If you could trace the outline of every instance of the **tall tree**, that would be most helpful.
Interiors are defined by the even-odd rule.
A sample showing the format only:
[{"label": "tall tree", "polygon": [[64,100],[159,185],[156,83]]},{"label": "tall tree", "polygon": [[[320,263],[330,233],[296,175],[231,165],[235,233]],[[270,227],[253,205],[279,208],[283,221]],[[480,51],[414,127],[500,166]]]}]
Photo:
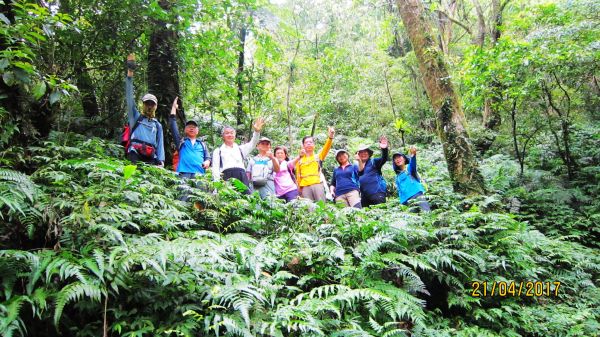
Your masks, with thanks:
[{"label": "tall tree", "polygon": [[244,23],[242,23],[242,27],[240,28],[239,39],[238,62],[236,81],[237,92],[236,115],[236,122],[238,126],[242,125],[245,119],[243,108],[243,94],[244,86],[243,88],[244,73],[245,51],[245,46],[247,31]]},{"label": "tall tree", "polygon": [[466,128],[466,120],[457,94],[453,86],[448,73],[443,54],[436,46],[430,22],[426,18],[423,7],[420,0],[397,0],[398,6],[402,20],[407,30],[409,37],[417,58],[422,79],[427,93],[436,112],[437,126],[437,132],[442,142],[446,160],[455,191],[468,194],[480,194],[485,192],[485,185],[476,160]]},{"label": "tall tree", "polygon": [[[167,19],[154,19],[155,24],[154,29],[150,37],[150,41],[148,51],[148,73],[147,77],[148,91],[157,96],[158,104],[156,115],[162,124],[165,137],[165,151],[167,155],[167,161],[169,161],[172,147],[172,137],[167,123],[172,103],[175,97],[180,96],[180,89],[178,73],[179,69],[177,55],[178,36],[176,31],[172,29],[175,25]],[[159,0],[159,5],[166,13],[170,14],[175,1],[165,0]],[[179,107],[182,115],[183,113],[183,107],[180,101]],[[170,18],[171,14],[165,17]]]}]

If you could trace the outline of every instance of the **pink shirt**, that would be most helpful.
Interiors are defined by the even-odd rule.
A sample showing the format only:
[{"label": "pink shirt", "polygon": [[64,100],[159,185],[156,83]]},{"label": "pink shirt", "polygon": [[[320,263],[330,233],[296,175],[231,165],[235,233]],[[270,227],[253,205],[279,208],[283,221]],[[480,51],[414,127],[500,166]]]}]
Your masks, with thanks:
[{"label": "pink shirt", "polygon": [[297,186],[292,177],[290,173],[295,168],[291,164],[286,161],[280,162],[280,171],[275,173],[274,179],[276,196],[278,197],[283,195],[294,190],[297,190]]}]

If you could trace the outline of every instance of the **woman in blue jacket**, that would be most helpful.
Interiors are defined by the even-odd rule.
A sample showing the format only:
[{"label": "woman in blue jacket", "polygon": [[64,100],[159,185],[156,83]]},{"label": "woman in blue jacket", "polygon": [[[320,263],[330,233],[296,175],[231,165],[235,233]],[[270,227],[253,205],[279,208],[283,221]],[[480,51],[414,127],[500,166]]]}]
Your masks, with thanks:
[{"label": "woman in blue jacket", "polygon": [[357,157],[361,197],[361,202],[363,207],[367,207],[387,202],[386,201],[386,196],[387,186],[382,174],[382,168],[388,159],[388,139],[384,136],[381,136],[379,146],[381,150],[381,157],[372,158],[373,152],[368,146],[361,146],[357,152]]},{"label": "woman in blue jacket", "polygon": [[396,178],[396,185],[401,203],[405,205],[412,199],[419,199],[418,204],[423,211],[430,212],[430,206],[423,196],[425,192],[425,188],[421,182],[417,170],[416,148],[412,146],[409,151],[412,157],[409,157],[401,153],[396,153],[392,156],[393,164],[393,168],[397,175]]}]

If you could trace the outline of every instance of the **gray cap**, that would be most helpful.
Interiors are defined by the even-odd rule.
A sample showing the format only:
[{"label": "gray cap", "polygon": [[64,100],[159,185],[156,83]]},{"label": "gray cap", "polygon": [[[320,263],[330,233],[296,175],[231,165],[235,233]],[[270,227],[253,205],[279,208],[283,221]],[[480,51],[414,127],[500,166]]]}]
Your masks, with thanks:
[{"label": "gray cap", "polygon": [[198,122],[194,119],[188,119],[185,124],[185,126],[190,125],[188,124],[193,124],[197,127],[198,126]]},{"label": "gray cap", "polygon": [[273,142],[268,138],[266,137],[261,137],[258,142],[259,143],[265,141],[271,143]]},{"label": "gray cap", "polygon": [[346,153],[349,157],[349,152],[347,150],[343,149],[340,149],[335,152],[335,156],[336,160],[337,158],[340,153]]},{"label": "gray cap", "polygon": [[155,95],[148,93],[142,97],[142,102],[151,101],[155,103],[153,104],[157,104],[157,99]]}]

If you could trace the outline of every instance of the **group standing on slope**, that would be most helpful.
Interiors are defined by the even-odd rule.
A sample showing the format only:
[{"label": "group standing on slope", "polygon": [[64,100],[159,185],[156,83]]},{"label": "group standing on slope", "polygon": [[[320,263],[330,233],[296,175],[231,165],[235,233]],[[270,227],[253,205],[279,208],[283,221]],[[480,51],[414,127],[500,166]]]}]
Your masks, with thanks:
[{"label": "group standing on slope", "polygon": [[[180,177],[187,179],[204,174],[211,168],[214,181],[236,178],[247,186],[245,193],[250,194],[254,189],[263,198],[274,196],[289,202],[299,197],[315,201],[325,201],[327,192],[334,196],[336,202],[349,207],[360,208],[385,203],[387,186],[382,174],[382,168],[389,158],[388,139],[384,136],[378,141],[382,156],[373,158],[374,152],[367,146],[360,147],[354,157],[356,163],[351,163],[348,150],[340,149],[335,152],[335,158],[339,166],[334,169],[329,189],[322,171],[322,164],[332,147],[335,131],[333,127],[327,129],[328,138],[319,153],[315,153],[315,139],[309,135],[302,139],[302,148],[296,157],[290,159],[288,149],[284,146],[278,146],[271,150],[271,139],[259,136],[266,122],[260,117],[253,124],[253,133],[249,142],[239,145],[235,142],[237,130],[228,126],[224,127],[221,134],[223,143],[210,154],[206,145],[198,136],[198,122],[192,119],[186,121],[182,138],[175,122],[179,98],[174,98],[169,119],[169,126],[177,147],[178,161],[176,169]],[[135,106],[133,95],[133,77],[135,66],[134,56],[130,54],[127,61],[127,76],[125,80],[125,93],[129,127],[128,137],[124,142],[128,159],[134,163],[141,161],[146,163],[164,167],[165,156],[162,124],[154,117],[158,102],[156,96],[148,93],[142,97],[143,108],[140,113]],[[430,211],[430,206],[424,197],[425,189],[417,172],[416,148],[410,147],[409,156],[402,153],[393,153],[392,165],[396,175],[395,181],[401,203],[406,204],[414,198],[423,211]],[[255,146],[258,151],[257,155],[249,157]]]}]

